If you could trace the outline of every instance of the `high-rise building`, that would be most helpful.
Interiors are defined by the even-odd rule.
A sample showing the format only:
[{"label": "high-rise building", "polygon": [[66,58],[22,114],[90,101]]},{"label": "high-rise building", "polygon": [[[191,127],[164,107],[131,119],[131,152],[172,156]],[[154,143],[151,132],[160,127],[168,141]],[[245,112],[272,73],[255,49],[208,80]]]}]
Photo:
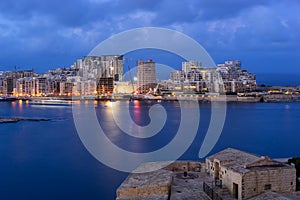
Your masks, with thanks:
[{"label": "high-rise building", "polygon": [[193,70],[199,69],[201,66],[201,62],[199,61],[190,61],[186,62],[182,62],[182,71],[186,74],[187,74]]},{"label": "high-rise building", "polygon": [[37,78],[38,82],[38,94],[43,95],[44,95],[48,92],[47,88],[48,90],[47,84],[48,86],[47,82],[48,84],[47,78],[43,77],[39,77]]},{"label": "high-rise building", "polygon": [[16,79],[12,77],[10,77],[6,79],[7,81],[7,95],[12,95],[15,87]]},{"label": "high-rise building", "polygon": [[170,73],[170,77],[173,82],[179,83],[184,81],[184,72],[180,70],[175,70],[177,71],[173,71]]},{"label": "high-rise building", "polygon": [[251,92],[256,90],[256,75],[247,71],[246,69],[242,69],[241,66],[241,62],[239,61],[225,61],[225,63],[223,64],[218,64],[216,69],[220,74],[222,77],[224,85],[225,92],[229,93],[244,92]]},{"label": "high-rise building", "polygon": [[107,78],[112,77],[114,81],[118,81],[122,80],[123,72],[123,56],[117,55],[103,55],[105,56],[101,56],[101,64],[103,71],[102,78]]},{"label": "high-rise building", "polygon": [[137,72],[137,76],[138,90],[142,93],[149,91],[150,88],[155,88],[157,84],[156,75],[156,71],[155,62],[151,59],[146,60],[145,62],[141,60],[138,61]]},{"label": "high-rise building", "polygon": [[114,82],[112,77],[107,77],[109,78],[101,78],[97,80],[97,92],[99,95],[108,94],[112,94],[114,89]]},{"label": "high-rise building", "polygon": [[78,68],[79,76],[90,79],[109,78],[113,78],[114,81],[121,81],[123,76],[123,56],[121,55],[105,55],[101,56],[87,56],[82,60],[77,60],[74,64],[74,68]]}]

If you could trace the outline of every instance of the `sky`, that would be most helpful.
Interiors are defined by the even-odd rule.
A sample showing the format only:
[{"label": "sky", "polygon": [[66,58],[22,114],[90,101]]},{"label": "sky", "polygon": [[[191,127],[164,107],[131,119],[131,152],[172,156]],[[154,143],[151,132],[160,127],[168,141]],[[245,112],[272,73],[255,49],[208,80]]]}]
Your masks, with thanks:
[{"label": "sky", "polygon": [[[4,0],[0,2],[0,71],[7,70],[13,70],[15,65],[20,70],[34,68],[37,72],[42,72],[59,67],[68,67],[77,60],[87,55],[97,44],[113,35],[133,28],[148,27],[163,27],[182,32],[191,37],[201,44],[211,56],[216,63],[222,63],[226,60],[241,60],[243,68],[255,73],[287,73],[300,74],[300,20],[300,0],[294,0],[153,0],[53,0],[49,1],[31,0],[16,0],[12,1]],[[180,64],[174,67],[180,68]]]}]

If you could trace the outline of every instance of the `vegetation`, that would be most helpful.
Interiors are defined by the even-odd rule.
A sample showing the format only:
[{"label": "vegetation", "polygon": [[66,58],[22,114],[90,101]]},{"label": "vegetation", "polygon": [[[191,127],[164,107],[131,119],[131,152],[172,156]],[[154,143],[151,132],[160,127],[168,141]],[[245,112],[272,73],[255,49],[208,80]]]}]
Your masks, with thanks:
[{"label": "vegetation", "polygon": [[[293,158],[288,160],[288,161],[289,164],[293,163],[295,166],[297,173],[297,178],[299,178],[300,176],[300,157],[296,157],[298,158]],[[297,180],[297,191],[300,191],[300,184]]]}]

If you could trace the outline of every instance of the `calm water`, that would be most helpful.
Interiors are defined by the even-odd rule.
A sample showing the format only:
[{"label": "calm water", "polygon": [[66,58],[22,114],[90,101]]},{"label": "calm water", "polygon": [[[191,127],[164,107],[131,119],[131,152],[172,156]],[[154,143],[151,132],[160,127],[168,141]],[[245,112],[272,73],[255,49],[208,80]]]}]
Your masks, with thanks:
[{"label": "calm water", "polygon": [[[1,102],[0,107],[0,116],[31,117],[48,118],[52,121],[44,122],[32,122],[24,121],[13,124],[0,124],[0,199],[26,199],[30,200],[39,199],[96,199],[115,199],[115,189],[128,175],[109,168],[100,163],[89,154],[82,144],[77,134],[72,117],[72,109],[68,107],[33,107],[24,103],[9,103]],[[300,156],[300,103],[228,103],[226,122],[221,137],[211,154],[227,147],[233,147],[259,154],[273,157],[281,157]],[[107,136],[116,144],[125,149],[136,152],[147,152],[163,147],[175,136],[180,120],[179,106],[176,102],[162,103],[168,114],[166,125],[161,133],[149,139],[138,139],[125,136],[118,128],[113,125],[113,119],[108,113],[109,103],[102,102],[97,105],[96,110],[100,123],[109,134]],[[197,156],[203,138],[208,128],[210,113],[210,104],[200,104],[201,110],[201,118],[198,134],[191,146],[181,158],[197,160]],[[153,103],[141,102],[132,102],[130,108],[131,114],[136,123],[142,125],[149,123],[148,111]]]}]

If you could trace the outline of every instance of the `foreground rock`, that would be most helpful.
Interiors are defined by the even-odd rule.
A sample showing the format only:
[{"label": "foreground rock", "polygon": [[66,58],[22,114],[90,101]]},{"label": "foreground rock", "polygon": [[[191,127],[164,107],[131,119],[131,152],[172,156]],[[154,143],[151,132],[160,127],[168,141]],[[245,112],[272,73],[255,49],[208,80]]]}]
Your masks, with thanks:
[{"label": "foreground rock", "polygon": [[[161,169],[154,171],[151,170],[166,166],[166,162],[143,163],[135,170],[127,178],[119,187],[117,190],[117,200],[180,200],[185,199],[194,200],[208,200],[210,199],[203,190],[202,182],[212,182],[213,180],[208,174],[204,172],[205,168],[205,164],[203,163],[191,161],[177,161]],[[152,171],[152,172],[140,173],[144,171]]]},{"label": "foreground rock", "polygon": [[259,156],[254,154],[231,148],[227,148],[206,158],[204,163],[193,161],[176,161],[172,163],[155,162],[153,163],[144,163],[131,173],[116,191],[117,200],[181,200],[185,199],[190,200],[207,200],[211,199],[216,200],[232,200],[236,199],[267,200],[271,199],[282,200],[293,200],[300,199],[296,190],[296,170],[293,166],[273,160],[267,156]]},{"label": "foreground rock", "polygon": [[50,119],[38,118],[14,118],[0,117],[0,123],[16,123],[20,121],[28,121],[37,122],[46,121],[50,121]]}]

